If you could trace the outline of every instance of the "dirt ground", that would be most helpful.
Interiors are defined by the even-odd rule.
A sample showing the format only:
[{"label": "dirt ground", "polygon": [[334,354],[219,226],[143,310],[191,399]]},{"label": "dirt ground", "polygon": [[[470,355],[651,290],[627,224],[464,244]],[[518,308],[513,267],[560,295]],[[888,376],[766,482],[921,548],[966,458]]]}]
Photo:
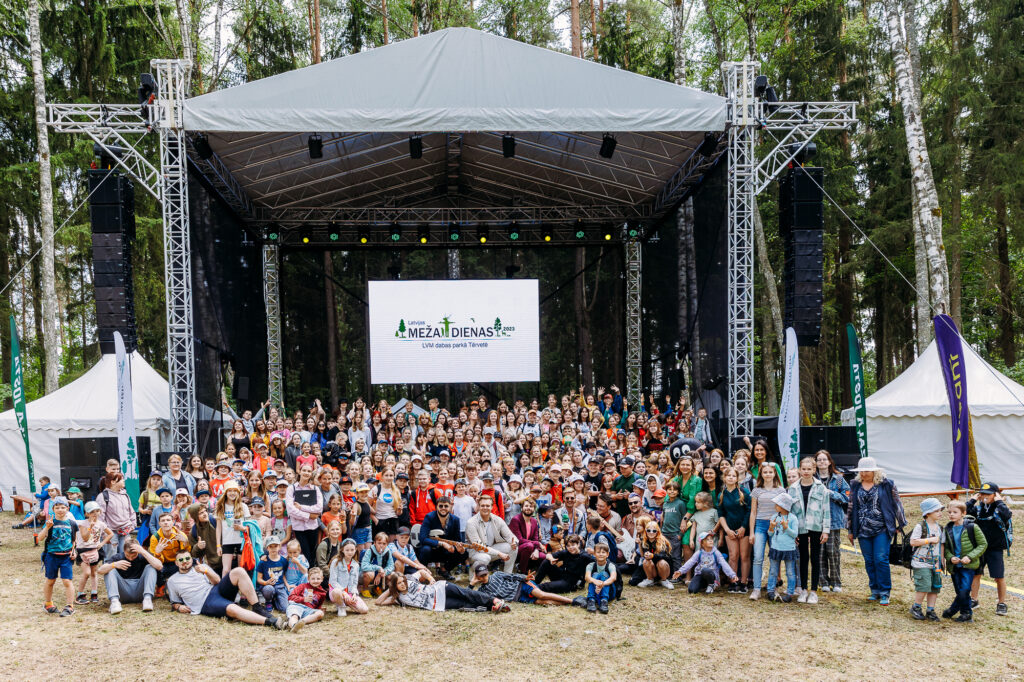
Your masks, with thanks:
[{"label": "dirt ground", "polygon": [[[408,609],[371,607],[370,614],[339,619],[333,614],[297,634],[170,612],[167,600],[158,600],[155,612],[144,615],[135,604],[110,617],[100,581],[100,605],[80,607],[72,618],[51,617],[42,610],[40,562],[29,531],[11,531],[12,514],[0,514],[0,601],[5,615],[0,621],[0,680],[65,678],[162,680],[187,678],[322,679],[488,679],[671,679],[696,676],[708,679],[847,679],[928,677],[934,679],[1019,679],[1024,677],[1024,600],[1011,596],[1009,617],[994,615],[995,591],[983,589],[974,624],[917,622],[907,615],[913,594],[907,570],[894,570],[893,604],[885,608],[866,602],[866,580],[858,555],[844,553],[843,594],[822,593],[819,605],[753,603],[741,594],[687,595],[685,590],[633,589],[604,616],[572,607],[542,607],[516,604],[508,614],[458,613],[437,614]],[[1019,566],[1009,572],[1011,586],[1023,586]],[[944,608],[953,598],[946,582],[939,604]]]}]

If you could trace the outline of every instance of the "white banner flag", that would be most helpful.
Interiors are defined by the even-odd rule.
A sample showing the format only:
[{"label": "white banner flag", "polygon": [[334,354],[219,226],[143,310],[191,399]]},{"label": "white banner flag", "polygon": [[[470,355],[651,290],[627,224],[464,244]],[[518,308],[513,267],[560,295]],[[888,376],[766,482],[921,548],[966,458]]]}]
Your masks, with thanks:
[{"label": "white banner flag", "polygon": [[794,328],[786,328],[786,357],[784,381],[777,431],[780,454],[786,467],[790,468],[799,466],[800,449],[799,444],[800,400],[799,361],[797,340]]},{"label": "white banner flag", "polygon": [[118,448],[122,472],[125,479],[126,489],[134,507],[137,503],[140,493],[139,486],[139,471],[137,453],[131,377],[130,366],[121,334],[115,330],[114,334],[117,386],[117,426]]}]

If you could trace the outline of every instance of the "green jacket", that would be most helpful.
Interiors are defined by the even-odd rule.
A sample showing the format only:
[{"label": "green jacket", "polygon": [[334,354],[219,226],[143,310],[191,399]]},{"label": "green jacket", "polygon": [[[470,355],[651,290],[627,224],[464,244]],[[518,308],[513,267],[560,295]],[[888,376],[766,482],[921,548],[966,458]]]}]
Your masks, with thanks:
[{"label": "green jacket", "polygon": [[955,555],[955,543],[951,533],[952,523],[948,524],[943,531],[944,554],[947,567],[959,566],[970,569],[975,570],[980,566],[980,557],[986,552],[988,544],[982,529],[974,522],[974,517],[966,516],[964,520],[964,525],[970,524],[972,528],[970,534],[965,530],[961,535],[961,552],[959,556],[971,558],[971,562],[967,564],[952,564],[951,560]]},{"label": "green jacket", "polygon": [[807,508],[805,510],[801,486],[799,480],[789,487],[788,494],[795,500],[791,512],[795,514],[800,522],[799,529],[801,533],[818,532],[831,532],[831,502],[829,492],[819,480],[815,479],[808,496]]}]

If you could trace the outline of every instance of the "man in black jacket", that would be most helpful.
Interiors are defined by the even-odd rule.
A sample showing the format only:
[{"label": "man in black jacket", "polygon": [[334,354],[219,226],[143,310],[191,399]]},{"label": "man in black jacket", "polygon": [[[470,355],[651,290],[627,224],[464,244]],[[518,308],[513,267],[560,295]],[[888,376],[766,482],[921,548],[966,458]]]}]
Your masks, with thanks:
[{"label": "man in black jacket", "polygon": [[[583,581],[587,565],[596,561],[592,555],[582,551],[582,539],[576,535],[570,535],[566,541],[566,548],[547,557],[540,565],[536,573],[536,580],[543,591],[560,594],[573,591],[579,588]],[[549,582],[544,582],[545,578],[550,578]]]},{"label": "man in black jacket", "polygon": [[490,573],[486,564],[478,564],[475,571],[475,576],[470,585],[482,593],[509,602],[534,603],[542,605],[571,605],[573,600],[558,594],[546,592],[538,588],[531,575],[514,574],[501,571]]},{"label": "man in black jacket", "polygon": [[988,544],[986,552],[981,557],[979,567],[974,576],[971,592],[972,606],[976,605],[979,594],[982,574],[987,566],[990,577],[996,582],[998,599],[996,610],[996,615],[1007,615],[1005,570],[1003,553],[1009,549],[1008,536],[1012,513],[1002,498],[999,487],[993,483],[984,483],[976,494],[967,501],[967,514],[975,517],[976,523],[983,533]]},{"label": "man in black jacket", "polygon": [[[451,498],[439,497],[436,503],[436,508],[425,516],[419,528],[419,544],[417,548],[417,555],[421,563],[428,565],[432,563],[441,565],[446,574],[467,559],[468,555],[464,548],[460,550],[454,543],[460,542],[460,524],[458,518],[451,514],[452,506]],[[450,542],[438,542],[446,540]]]}]

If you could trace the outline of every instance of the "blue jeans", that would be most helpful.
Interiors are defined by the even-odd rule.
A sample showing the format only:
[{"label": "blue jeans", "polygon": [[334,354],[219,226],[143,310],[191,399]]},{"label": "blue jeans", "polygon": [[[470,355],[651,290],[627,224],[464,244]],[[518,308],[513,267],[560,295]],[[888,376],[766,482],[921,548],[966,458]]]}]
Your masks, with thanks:
[{"label": "blue jeans", "polygon": [[[793,559],[785,559],[787,586],[787,594],[794,594],[796,587],[797,580],[796,569],[796,561]],[[766,588],[769,594],[774,591],[778,582],[779,574],[782,560],[771,559],[770,562],[770,569]]]},{"label": "blue jeans", "polygon": [[891,538],[886,531],[873,536],[857,538],[865,564],[865,569],[868,577],[870,590],[874,594],[888,595],[891,590],[891,578],[889,560],[889,554]]},{"label": "blue jeans", "polygon": [[955,598],[950,608],[954,615],[958,612],[968,616],[972,615],[971,600],[970,592],[975,572],[975,570],[958,566],[952,567],[952,581],[955,592]]},{"label": "blue jeans", "polygon": [[259,588],[266,602],[268,609],[275,609],[280,612],[285,612],[288,605],[288,592],[282,580],[274,585],[263,585]]},{"label": "blue jeans", "polygon": [[588,587],[587,596],[588,600],[594,600],[598,602],[610,600],[612,587],[611,585],[604,586],[598,591],[593,583],[588,583]]},{"label": "blue jeans", "polygon": [[769,520],[756,520],[754,530],[753,562],[752,573],[753,589],[761,589],[761,583],[765,553],[768,543],[768,529],[770,522]]}]

